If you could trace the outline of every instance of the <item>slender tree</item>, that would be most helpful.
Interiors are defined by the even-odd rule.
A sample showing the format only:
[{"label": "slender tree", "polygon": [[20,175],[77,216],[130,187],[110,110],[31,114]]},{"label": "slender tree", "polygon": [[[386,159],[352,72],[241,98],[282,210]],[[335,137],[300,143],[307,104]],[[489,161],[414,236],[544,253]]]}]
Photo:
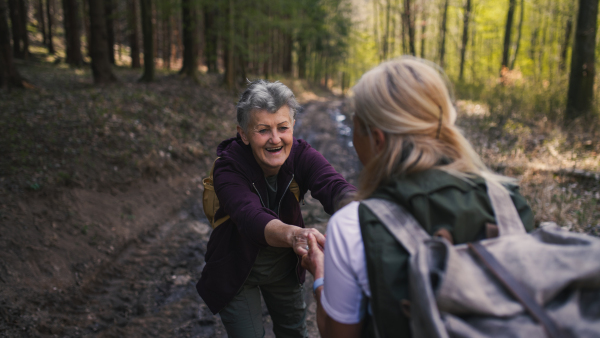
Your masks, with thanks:
[{"label": "slender tree", "polygon": [[501,68],[508,68],[509,64],[509,56],[511,41],[511,35],[514,13],[516,5],[516,0],[509,0],[509,6],[507,14],[504,37],[502,60]]},{"label": "slender tree", "polygon": [[37,17],[38,23],[38,31],[41,32],[44,46],[45,45],[47,45],[47,38],[45,21],[45,17],[43,0],[38,0],[36,10]]},{"label": "slender tree", "polygon": [[425,1],[423,0],[422,4],[423,4],[422,10],[421,29],[421,37],[420,56],[421,58],[425,58],[425,51],[426,43],[425,36],[426,38],[427,18],[427,13],[425,3]]},{"label": "slender tree", "polygon": [[226,60],[227,62],[226,77],[225,75],[227,86],[231,89],[235,89],[235,79],[234,48],[235,30],[234,21],[235,11],[234,4],[233,0],[229,0],[228,9],[228,28],[227,51],[227,56]]},{"label": "slender tree", "polygon": [[217,65],[218,56],[217,51],[217,46],[218,40],[216,20],[217,16],[217,10],[214,3],[207,2],[203,8],[204,18],[204,29],[205,53],[206,64],[209,72],[214,73],[218,72]]},{"label": "slender tree", "polygon": [[115,63],[115,57],[114,48],[115,42],[114,19],[114,4],[113,0],[104,0],[105,11],[106,23],[107,39],[107,43],[109,58],[109,62],[114,65]]},{"label": "slender tree", "polygon": [[143,37],[144,59],[144,72],[139,81],[144,82],[150,82],[154,81],[154,72],[155,68],[154,63],[154,45],[152,19],[152,4],[151,0],[140,0],[141,6],[142,31]]},{"label": "slender tree", "polygon": [[567,58],[568,46],[569,48],[571,38],[573,25],[573,21],[571,16],[569,16],[566,23],[565,28],[565,34],[563,42],[561,46],[561,52],[560,56],[559,69],[564,72],[566,70]]},{"label": "slender tree", "polygon": [[0,0],[0,88],[5,88],[11,86],[24,88],[28,85],[16,68],[13,59],[10,40],[9,25],[8,26],[7,16],[8,8],[5,0]]},{"label": "slender tree", "polygon": [[385,27],[385,31],[382,43],[383,50],[382,55],[382,60],[386,60],[388,57],[389,42],[390,20],[390,16],[391,12],[390,8],[391,4],[391,0],[386,0],[387,8],[386,7]]},{"label": "slender tree", "polygon": [[92,60],[91,65],[93,75],[95,83],[108,83],[117,81],[117,79],[113,73],[110,64],[107,40],[106,26],[105,9],[103,0],[89,0],[90,30],[91,34],[90,49],[90,55]]},{"label": "slender tree", "polygon": [[65,32],[66,58],[66,62],[72,66],[79,67],[83,65],[83,57],[81,51],[81,27],[78,2],[77,0],[63,0],[63,20]]},{"label": "slender tree", "polygon": [[412,12],[411,0],[404,0],[404,14],[406,25],[408,35],[408,39],[409,53],[414,56],[416,55],[415,42],[415,33],[414,20],[414,16]]},{"label": "slender tree", "polygon": [[197,81],[198,61],[197,38],[196,34],[197,30],[197,12],[195,11],[195,7],[192,0],[182,0],[182,13],[183,35],[183,43],[184,47],[183,58],[183,64],[179,73],[188,76]]},{"label": "slender tree", "polygon": [[13,51],[13,57],[22,59],[25,57],[24,53],[23,48],[21,29],[21,17],[19,13],[20,6],[18,0],[9,0],[8,5],[9,3],[10,18],[12,29]]},{"label": "slender tree", "polygon": [[445,48],[446,37],[447,27],[447,19],[449,0],[445,0],[444,5],[441,28],[440,37],[440,50],[439,55],[440,65],[443,69],[444,66]]},{"label": "slender tree", "polygon": [[139,39],[137,15],[137,0],[129,0],[128,5],[129,5],[128,12],[129,35],[129,39],[131,55],[131,67],[135,69],[137,68],[141,68]]},{"label": "slender tree", "polygon": [[50,54],[54,54],[55,52],[54,48],[52,28],[53,26],[53,8],[52,1],[54,0],[46,0],[46,10],[48,26],[48,35],[47,39],[48,53]]},{"label": "slender tree", "polygon": [[20,25],[21,25],[20,30],[22,46],[22,56],[26,59],[30,56],[29,47],[29,40],[27,27],[28,21],[28,9],[27,0],[18,0],[19,5]]},{"label": "slender tree", "polygon": [[575,39],[572,54],[567,103],[567,108],[565,112],[565,116],[567,120],[571,120],[586,114],[591,110],[593,101],[595,69],[595,56],[597,25],[598,6],[599,0],[579,0],[579,9],[575,34]]},{"label": "slender tree", "polygon": [[461,47],[460,52],[460,62],[459,79],[463,81],[464,72],[465,54],[468,41],[469,26],[471,11],[471,0],[466,0],[464,9],[463,24],[463,30]]},{"label": "slender tree", "polygon": [[520,13],[520,17],[517,32],[517,36],[516,45],[513,57],[509,68],[510,70],[514,69],[519,50],[522,33],[522,30],[524,18],[524,9],[525,9],[524,5],[524,0],[521,0],[520,6],[521,10]]}]

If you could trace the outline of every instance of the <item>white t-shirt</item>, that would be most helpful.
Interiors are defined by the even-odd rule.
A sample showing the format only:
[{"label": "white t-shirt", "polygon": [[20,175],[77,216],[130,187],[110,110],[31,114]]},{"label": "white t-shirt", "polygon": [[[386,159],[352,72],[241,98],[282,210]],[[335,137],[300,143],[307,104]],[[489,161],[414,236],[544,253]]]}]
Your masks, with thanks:
[{"label": "white t-shirt", "polygon": [[359,202],[355,201],[342,208],[331,217],[328,224],[325,248],[325,265],[324,286],[321,296],[321,302],[324,309],[331,318],[340,323],[347,324],[355,324],[361,321],[364,317],[368,301],[371,296],[366,266],[366,262],[363,241],[360,228],[358,210]]}]

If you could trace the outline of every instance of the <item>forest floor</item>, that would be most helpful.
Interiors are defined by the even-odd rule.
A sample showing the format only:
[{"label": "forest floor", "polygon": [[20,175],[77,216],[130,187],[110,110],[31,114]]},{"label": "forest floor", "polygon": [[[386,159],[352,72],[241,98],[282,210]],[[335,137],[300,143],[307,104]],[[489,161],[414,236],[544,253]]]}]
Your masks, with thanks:
[{"label": "forest floor", "polygon": [[[213,316],[196,293],[195,287],[204,263],[203,256],[211,230],[204,217],[201,204],[202,181],[214,159],[216,146],[222,140],[235,135],[235,104],[238,96],[221,88],[218,76],[202,76],[200,85],[168,72],[158,72],[157,82],[149,84],[136,83],[141,71],[122,68],[115,69],[121,82],[107,86],[94,86],[88,69],[73,69],[36,58],[18,65],[24,76],[38,88],[0,93],[0,228],[0,333],[10,337],[96,336],[101,337],[133,336],[222,337],[226,335],[218,316]],[[523,191],[536,213],[536,222],[555,221],[569,229],[598,235],[600,231],[600,180],[594,175],[600,172],[598,135],[582,132],[573,137],[554,124],[543,120],[523,121],[515,117],[497,118],[483,102],[458,101],[459,123],[484,159],[493,168],[520,179]],[[350,113],[346,101],[296,81],[287,81],[305,107],[298,117],[295,135],[306,140],[323,154],[351,182],[355,183],[361,167],[351,146]],[[308,197],[302,212],[307,224],[324,231],[328,217],[317,202]],[[311,338],[317,335],[312,296],[310,290],[306,294]],[[267,336],[273,337],[267,309],[262,308]],[[308,291],[311,284],[310,277],[305,285]]]}]

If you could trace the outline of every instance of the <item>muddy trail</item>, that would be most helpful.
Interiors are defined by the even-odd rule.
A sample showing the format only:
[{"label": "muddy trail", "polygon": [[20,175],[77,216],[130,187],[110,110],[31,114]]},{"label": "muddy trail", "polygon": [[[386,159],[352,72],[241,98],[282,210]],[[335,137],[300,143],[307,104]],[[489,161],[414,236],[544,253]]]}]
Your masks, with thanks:
[{"label": "muddy trail", "polygon": [[[3,301],[0,305],[0,336],[15,337],[227,337],[226,332],[218,316],[213,315],[197,294],[195,286],[204,265],[204,254],[211,229],[203,213],[201,203],[201,192],[198,188],[182,205],[176,217],[158,226],[148,226],[145,232],[112,256],[111,260],[98,263],[99,267],[93,275],[78,279],[76,285],[66,289],[54,288],[42,294],[24,293],[19,304]],[[339,100],[325,102],[312,102],[305,105],[303,110],[297,117],[295,136],[306,140],[329,160],[337,170],[355,184],[357,174],[360,169],[351,142],[350,122],[348,116],[343,114],[343,102]],[[328,216],[317,201],[308,196],[302,210],[306,224],[324,231]],[[307,303],[309,333],[310,337],[318,337],[315,316],[316,305],[313,300],[311,291],[312,279],[307,273],[305,298]],[[274,337],[268,311],[263,303],[263,319],[267,337]]]}]

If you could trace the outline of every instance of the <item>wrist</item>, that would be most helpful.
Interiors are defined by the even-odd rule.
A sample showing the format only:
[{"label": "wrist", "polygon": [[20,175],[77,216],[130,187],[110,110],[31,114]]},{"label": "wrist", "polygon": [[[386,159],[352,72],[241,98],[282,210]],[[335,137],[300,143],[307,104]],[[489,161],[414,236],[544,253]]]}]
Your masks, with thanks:
[{"label": "wrist", "polygon": [[316,297],[318,289],[321,288],[322,290],[324,283],[324,278],[322,277],[318,278],[316,278],[313,284],[313,295],[315,295]]}]

